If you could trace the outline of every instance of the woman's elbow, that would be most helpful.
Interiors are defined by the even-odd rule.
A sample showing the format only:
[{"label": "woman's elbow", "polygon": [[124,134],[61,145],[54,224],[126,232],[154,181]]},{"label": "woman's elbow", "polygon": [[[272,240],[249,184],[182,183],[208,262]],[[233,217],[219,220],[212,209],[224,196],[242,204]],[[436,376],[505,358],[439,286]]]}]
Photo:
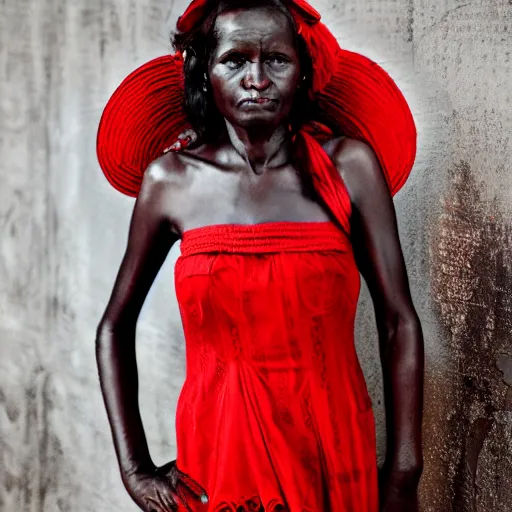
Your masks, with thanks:
[{"label": "woman's elbow", "polygon": [[104,340],[108,340],[120,336],[124,337],[135,332],[137,319],[137,315],[129,314],[113,314],[108,312],[108,309],[104,314],[97,327],[96,332],[96,339],[97,343],[101,343]]},{"label": "woman's elbow", "polygon": [[104,317],[97,326],[95,343],[96,355],[98,362],[103,359],[110,358],[113,353],[118,353],[121,342],[125,349],[135,338],[135,324],[131,322],[114,321],[107,317]]},{"label": "woman's elbow", "polygon": [[97,326],[96,331],[96,344],[97,346],[105,343],[105,341],[110,340],[112,336],[115,331],[115,323],[107,317],[105,315],[101,320]]}]

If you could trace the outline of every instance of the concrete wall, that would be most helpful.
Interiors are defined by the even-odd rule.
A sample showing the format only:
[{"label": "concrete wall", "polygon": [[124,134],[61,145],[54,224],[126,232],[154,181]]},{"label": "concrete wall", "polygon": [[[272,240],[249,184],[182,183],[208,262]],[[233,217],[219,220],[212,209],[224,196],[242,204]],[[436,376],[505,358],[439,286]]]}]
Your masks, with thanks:
[{"label": "concrete wall", "polygon": [[[94,356],[95,329],[106,304],[125,246],[133,200],[116,193],[102,176],[95,158],[95,132],[105,101],[124,76],[144,61],[169,51],[168,34],[186,2],[165,0],[3,0],[0,4],[0,290],[0,509],[7,512],[136,510],[120,482],[109,429],[100,394]],[[324,0],[313,2],[344,47],[364,53],[384,66],[397,82],[413,108],[419,134],[418,158],[410,180],[395,199],[401,237],[414,301],[424,328],[427,356],[424,437],[426,466],[420,490],[423,512],[505,512],[512,501],[512,266],[512,122],[511,99],[512,2],[503,0]],[[184,375],[184,344],[173,284],[173,264],[179,252],[178,244],[172,251],[145,304],[137,335],[143,416],[155,461],[160,464],[175,457],[174,410]],[[380,367],[372,306],[367,290],[363,287],[357,321],[358,349],[374,402],[381,462],[384,438]]]}]

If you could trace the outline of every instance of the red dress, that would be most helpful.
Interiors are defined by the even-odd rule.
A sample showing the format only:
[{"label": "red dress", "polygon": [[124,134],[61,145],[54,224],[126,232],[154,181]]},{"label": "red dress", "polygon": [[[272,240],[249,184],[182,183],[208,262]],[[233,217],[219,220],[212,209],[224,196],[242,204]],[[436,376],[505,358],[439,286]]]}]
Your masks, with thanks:
[{"label": "red dress", "polygon": [[374,419],[371,402],[354,345],[354,322],[360,287],[360,279],[349,236],[332,222],[268,222],[251,226],[230,224],[191,229],[182,234],[181,253],[175,265],[175,284],[186,340],[186,378],[178,403],[176,417],[177,445],[177,466],[196,480],[207,490],[210,500],[207,510],[211,512],[376,512],[378,508],[377,462]]}]

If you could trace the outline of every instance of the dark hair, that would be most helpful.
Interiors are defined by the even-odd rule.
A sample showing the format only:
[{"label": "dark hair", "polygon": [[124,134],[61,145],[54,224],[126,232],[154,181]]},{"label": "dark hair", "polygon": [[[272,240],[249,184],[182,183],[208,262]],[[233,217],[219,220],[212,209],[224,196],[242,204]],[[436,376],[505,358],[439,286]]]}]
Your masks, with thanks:
[{"label": "dark hair", "polygon": [[289,120],[293,130],[297,127],[307,118],[311,107],[308,95],[312,80],[312,62],[303,38],[298,35],[295,22],[290,12],[281,0],[254,0],[248,5],[247,0],[209,0],[210,8],[200,24],[192,30],[184,33],[178,32],[172,36],[171,41],[176,51],[185,52],[184,69],[184,84],[185,92],[184,105],[185,111],[198,137],[198,142],[213,141],[223,133],[224,123],[223,119],[215,104],[210,86],[205,93],[203,89],[204,81],[204,74],[208,75],[208,65],[216,48],[218,35],[215,30],[215,23],[218,15],[226,11],[239,8],[248,9],[259,7],[268,7],[284,14],[290,22],[294,35],[300,64],[301,76],[306,76],[297,92],[291,111]]}]

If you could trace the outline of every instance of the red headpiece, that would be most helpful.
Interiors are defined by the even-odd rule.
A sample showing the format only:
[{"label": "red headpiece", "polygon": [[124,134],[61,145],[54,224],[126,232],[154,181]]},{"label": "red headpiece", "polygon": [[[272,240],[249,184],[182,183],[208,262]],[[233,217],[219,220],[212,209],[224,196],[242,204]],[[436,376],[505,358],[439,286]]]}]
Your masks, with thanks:
[{"label": "red headpiece", "polygon": [[[364,141],[370,145],[378,158],[392,195],[402,187],[410,174],[416,154],[416,129],[408,104],[395,83],[379,65],[362,55],[341,48],[332,34],[320,20],[320,14],[303,0],[284,0],[297,24],[299,35],[304,39],[313,62],[312,88],[310,92],[325,116],[340,134]],[[179,53],[150,60],[130,74],[116,90],[105,107],[98,130],[97,152],[100,165],[109,182],[119,191],[135,197],[140,187],[144,171],[151,161],[162,155],[184,130],[191,128],[183,108],[183,56]],[[312,119],[298,134],[297,147],[304,155],[318,192],[343,226],[347,230],[347,215],[350,211],[350,202],[337,171],[318,142],[325,134]],[[213,0],[194,0],[178,20],[176,29],[185,33],[197,26],[217,3]]]}]

